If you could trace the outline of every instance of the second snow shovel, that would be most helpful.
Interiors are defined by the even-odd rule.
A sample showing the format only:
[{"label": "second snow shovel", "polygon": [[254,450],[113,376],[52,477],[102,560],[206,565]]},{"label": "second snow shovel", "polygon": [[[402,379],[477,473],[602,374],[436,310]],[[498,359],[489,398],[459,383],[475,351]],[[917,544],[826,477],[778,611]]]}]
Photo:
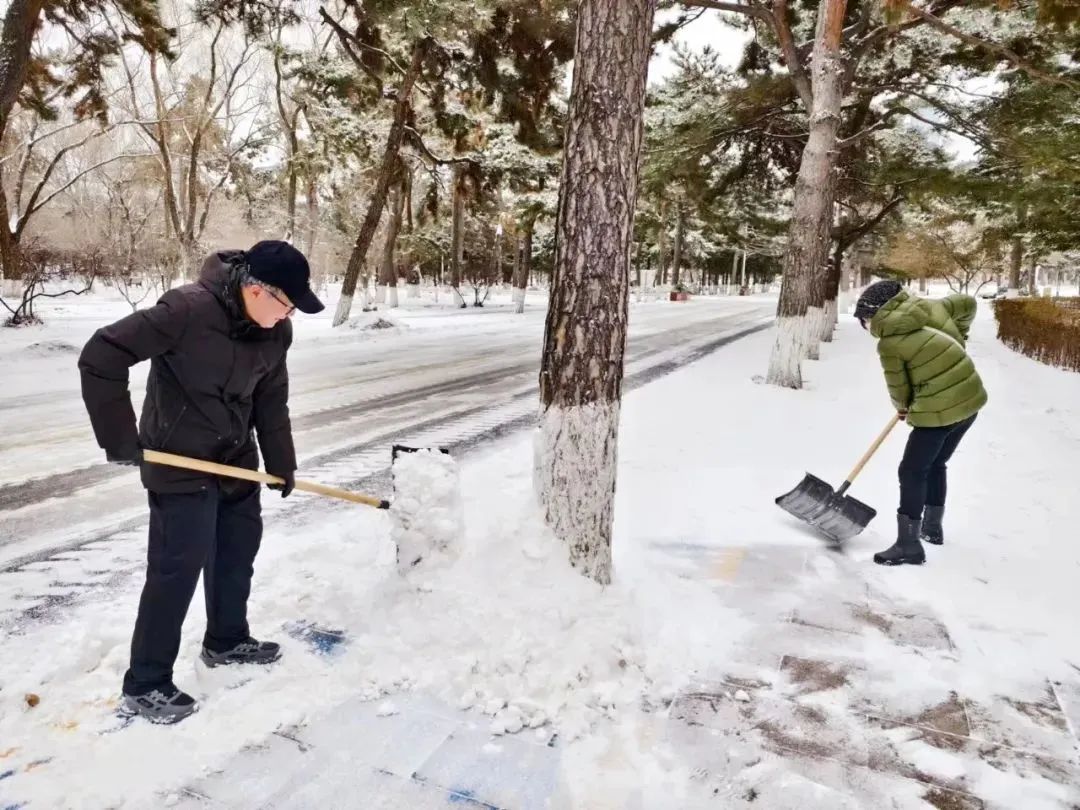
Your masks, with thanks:
[{"label": "second snow shovel", "polygon": [[[145,461],[153,463],[265,484],[277,484],[284,483],[283,479],[266,473],[152,450],[145,450],[142,455]],[[312,482],[295,480],[295,490],[332,497],[381,509],[390,509],[389,501]]]},{"label": "second snow shovel", "polygon": [[900,415],[896,414],[856,465],[838,490],[834,491],[828,483],[808,473],[796,488],[776,499],[776,504],[793,516],[807,523],[835,542],[841,542],[857,535],[870,523],[877,513],[872,507],[846,495],[854,480],[900,420]]}]

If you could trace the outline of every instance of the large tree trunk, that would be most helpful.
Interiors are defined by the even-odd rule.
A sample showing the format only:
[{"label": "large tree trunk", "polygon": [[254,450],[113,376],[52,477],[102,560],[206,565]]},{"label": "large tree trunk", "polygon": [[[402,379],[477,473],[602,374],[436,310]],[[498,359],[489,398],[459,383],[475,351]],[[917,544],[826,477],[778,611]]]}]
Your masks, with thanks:
[{"label": "large tree trunk", "polygon": [[298,108],[290,112],[286,107],[285,91],[283,85],[282,50],[279,31],[273,54],[273,61],[275,80],[275,100],[280,121],[288,148],[286,168],[287,174],[286,203],[286,220],[284,241],[293,241],[296,228],[296,207],[298,192],[299,157],[298,120],[300,112]]},{"label": "large tree trunk", "polygon": [[464,244],[465,183],[464,168],[459,164],[453,169],[452,208],[451,284],[460,307],[466,306],[459,289],[462,281],[462,275]]},{"label": "large tree trunk", "polygon": [[527,286],[531,270],[531,263],[533,231],[531,226],[524,230],[519,246],[520,256],[515,270],[514,287],[514,294],[515,312],[519,314],[524,313]]},{"label": "large tree trunk", "polygon": [[784,253],[782,288],[778,307],[777,334],[767,376],[767,383],[792,388],[802,388],[801,361],[816,352],[823,312],[826,265],[831,232],[837,135],[841,118],[843,66],[839,49],[847,0],[826,0],[819,7],[812,66],[813,101],[810,113],[809,136],[800,162],[788,242]]},{"label": "large tree trunk", "polygon": [[833,250],[833,256],[828,268],[828,272],[823,329],[820,335],[822,342],[832,342],[834,332],[838,323],[838,317],[839,311],[838,302],[845,249],[845,245],[843,239],[838,239]]},{"label": "large tree trunk", "polygon": [[684,212],[681,203],[676,203],[676,228],[673,252],[672,269],[672,285],[675,286],[679,285],[680,281],[683,247],[684,231]]},{"label": "large tree trunk", "polygon": [[1014,294],[1020,289],[1023,259],[1024,255],[1023,244],[1023,240],[1021,235],[1017,234],[1011,238],[1010,265],[1010,273],[1009,286],[1010,294]]},{"label": "large tree trunk", "polygon": [[574,69],[562,168],[556,234],[556,254],[540,374],[541,419],[536,451],[536,483],[540,502],[552,531],[568,546],[571,565],[603,585],[611,581],[611,545],[616,469],[616,451],[626,335],[630,258],[643,133],[643,111],[652,26],[657,0],[584,0],[579,7]]},{"label": "large tree trunk", "polygon": [[3,56],[0,60],[0,139],[4,135],[10,114],[25,83],[35,36],[45,0],[10,0],[3,22],[3,27],[0,33],[0,52]]},{"label": "large tree trunk", "polygon": [[379,282],[384,291],[384,299],[390,308],[396,308],[398,304],[398,276],[395,258],[397,239],[401,229],[405,196],[405,191],[401,185],[394,185],[389,192],[389,208],[390,212],[385,239],[379,277]]},{"label": "large tree trunk", "polygon": [[380,220],[399,157],[412,90],[421,71],[428,44],[426,39],[414,44],[411,63],[397,90],[393,120],[387,139],[378,176],[367,211],[348,263],[337,310],[333,322],[333,326],[339,326],[348,320],[357,281]]},{"label": "large tree trunk", "polygon": [[667,283],[667,267],[666,263],[667,239],[667,200],[662,198],[660,208],[660,227],[658,237],[658,263],[656,281],[656,286],[661,286]]},{"label": "large tree trunk", "polygon": [[315,250],[318,232],[319,210],[317,175],[315,169],[309,167],[307,177],[307,222],[306,253],[309,260],[314,263],[315,259]]}]

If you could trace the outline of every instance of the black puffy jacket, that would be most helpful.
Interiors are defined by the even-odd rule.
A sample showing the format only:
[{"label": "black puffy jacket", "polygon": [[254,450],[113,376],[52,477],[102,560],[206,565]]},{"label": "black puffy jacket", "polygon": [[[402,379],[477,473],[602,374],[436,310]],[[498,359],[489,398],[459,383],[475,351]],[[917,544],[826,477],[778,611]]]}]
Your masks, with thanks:
[{"label": "black puffy jacket", "polygon": [[[198,281],[167,291],[154,307],[139,311],[97,331],[85,346],[79,360],[83,398],[99,446],[120,458],[141,447],[257,470],[259,458],[253,434],[257,434],[267,472],[280,476],[294,472],[296,464],[288,407],[288,376],[285,358],[292,339],[292,324],[287,318],[271,329],[262,329],[243,316],[238,286],[238,252],[213,253],[205,261]],[[141,477],[147,489],[161,493],[188,493],[205,489],[212,479],[203,474],[144,462]],[[129,368],[146,359],[152,360],[138,430],[128,388]]]}]

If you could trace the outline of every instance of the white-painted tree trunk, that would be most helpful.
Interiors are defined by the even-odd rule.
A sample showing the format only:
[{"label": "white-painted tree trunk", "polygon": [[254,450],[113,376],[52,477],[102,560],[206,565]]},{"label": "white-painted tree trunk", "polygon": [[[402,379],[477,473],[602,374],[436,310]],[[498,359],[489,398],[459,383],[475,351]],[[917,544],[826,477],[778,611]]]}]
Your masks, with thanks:
[{"label": "white-painted tree trunk", "polygon": [[516,314],[522,314],[525,308],[526,290],[524,289],[515,287],[513,290],[513,296],[514,310]]},{"label": "white-painted tree trunk", "polygon": [[377,305],[386,304],[386,295],[387,285],[380,284],[376,285],[375,302]]},{"label": "white-painted tree trunk", "polygon": [[567,544],[573,566],[586,575],[606,585],[611,579],[611,546],[598,540],[611,535],[617,463],[616,449],[620,403],[615,401],[572,406],[568,408],[552,406],[541,412],[539,431],[536,435],[534,482],[539,503],[544,504],[548,523],[555,534]]},{"label": "white-painted tree trunk", "polygon": [[333,322],[334,325],[339,325],[348,319],[351,311],[353,296],[342,294],[339,299]]},{"label": "white-painted tree trunk", "polygon": [[408,284],[406,298],[409,299],[417,299],[421,297],[421,284]]},{"label": "white-painted tree trunk", "polygon": [[798,389],[802,387],[801,365],[806,349],[806,336],[808,328],[808,314],[791,316],[778,316],[776,323],[776,332],[773,350],[770,357],[768,379],[771,384]]},{"label": "white-painted tree trunk", "polygon": [[817,27],[811,62],[812,92],[810,99],[801,93],[809,114],[809,134],[802,154],[796,183],[788,241],[784,254],[782,287],[778,309],[777,341],[770,359],[767,383],[788,387],[801,388],[802,377],[799,365],[801,358],[818,358],[828,272],[828,252],[832,222],[837,140],[842,110],[844,65],[840,50],[847,0],[823,0],[818,7]]},{"label": "white-painted tree trunk", "polygon": [[838,323],[838,299],[834,298],[826,301],[826,306],[823,321],[823,328],[821,334],[821,338],[822,342],[832,342],[833,335]]},{"label": "white-painted tree trunk", "polygon": [[565,134],[556,223],[556,250],[541,360],[540,387],[541,417],[536,447],[534,478],[544,519],[567,548],[571,566],[603,585],[611,582],[617,439],[625,355],[633,229],[644,128],[644,103],[656,0],[583,0],[578,7],[574,67]]},{"label": "white-painted tree trunk", "polygon": [[387,288],[386,299],[388,308],[395,308],[399,307],[399,303],[398,288],[395,286],[388,286]]},{"label": "white-painted tree trunk", "polygon": [[825,312],[823,308],[811,306],[807,310],[805,322],[806,331],[804,336],[805,358],[812,360],[820,360],[820,343]]}]

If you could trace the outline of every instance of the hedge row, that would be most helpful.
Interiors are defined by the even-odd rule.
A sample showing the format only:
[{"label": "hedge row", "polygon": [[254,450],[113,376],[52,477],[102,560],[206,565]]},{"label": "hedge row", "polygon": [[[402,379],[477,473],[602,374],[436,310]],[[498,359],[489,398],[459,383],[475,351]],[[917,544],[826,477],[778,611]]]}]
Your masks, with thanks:
[{"label": "hedge row", "polygon": [[1080,299],[1016,298],[997,300],[994,305],[999,339],[1008,346],[1044,363],[1080,372]]}]

